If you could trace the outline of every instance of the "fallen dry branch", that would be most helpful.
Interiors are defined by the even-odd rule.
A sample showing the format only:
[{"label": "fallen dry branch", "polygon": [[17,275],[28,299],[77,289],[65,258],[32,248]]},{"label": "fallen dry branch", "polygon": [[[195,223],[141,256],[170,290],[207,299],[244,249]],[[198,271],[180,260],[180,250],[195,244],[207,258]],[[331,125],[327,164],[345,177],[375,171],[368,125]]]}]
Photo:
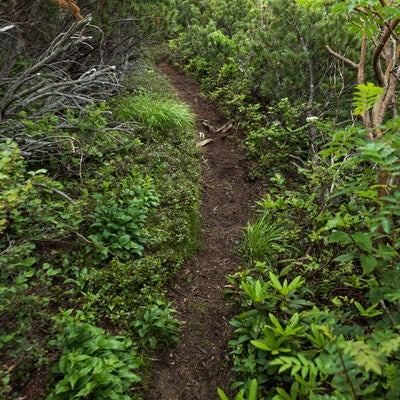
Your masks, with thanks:
[{"label": "fallen dry branch", "polygon": [[13,80],[0,80],[0,86],[4,88],[4,94],[0,103],[0,121],[17,116],[20,111],[27,110],[33,113],[35,108],[40,108],[40,112],[57,111],[67,108],[79,108],[89,103],[103,99],[112,95],[119,89],[119,83],[115,66],[105,65],[96,65],[73,76],[68,71],[71,65],[81,66],[76,61],[68,57],[68,51],[72,48],[77,48],[83,46],[90,46],[89,41],[91,37],[84,33],[90,23],[90,16],[70,26],[68,31],[58,36],[50,45],[37,61],[27,68]]},{"label": "fallen dry branch", "polygon": [[105,100],[119,91],[121,86],[117,68],[112,65],[106,65],[102,63],[100,53],[97,65],[91,64],[89,68],[85,66],[83,60],[77,61],[87,49],[91,50],[96,45],[91,34],[91,29],[99,29],[90,25],[91,18],[87,17],[71,25],[67,31],[57,36],[41,55],[16,76],[0,77],[0,90],[4,93],[0,100],[0,142],[4,142],[10,139],[18,143],[22,155],[34,161],[47,159],[51,157],[61,158],[66,151],[78,157],[82,156],[79,141],[68,136],[68,127],[62,126],[55,126],[52,133],[38,131],[33,134],[28,133],[24,126],[26,119],[35,123],[46,115],[55,115],[62,122],[65,110],[76,110],[80,112],[86,105]]},{"label": "fallen dry branch", "polygon": [[215,140],[208,138],[210,139],[206,139],[201,141],[196,144],[197,147],[203,147],[210,143],[214,141]]},{"label": "fallen dry branch", "polygon": [[217,133],[226,133],[233,128],[233,126],[232,121],[229,121],[215,131]]}]

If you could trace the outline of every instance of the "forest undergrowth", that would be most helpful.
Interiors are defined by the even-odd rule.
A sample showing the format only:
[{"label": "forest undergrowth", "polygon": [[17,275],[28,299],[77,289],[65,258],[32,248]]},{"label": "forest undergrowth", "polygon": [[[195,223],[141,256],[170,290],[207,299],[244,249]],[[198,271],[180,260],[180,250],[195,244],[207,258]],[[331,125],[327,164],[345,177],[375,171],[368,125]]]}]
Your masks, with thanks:
[{"label": "forest undergrowth", "polygon": [[[248,223],[239,248],[242,257],[239,271],[227,277],[232,287],[226,294],[236,301],[240,311],[231,321],[235,333],[229,343],[234,375],[231,388],[235,391],[234,399],[395,399],[399,397],[399,305],[398,301],[399,245],[399,180],[398,153],[400,140],[397,104],[399,71],[392,68],[399,63],[399,46],[397,37],[399,21],[398,1],[367,1],[325,2],[271,0],[256,6],[250,2],[238,0],[232,3],[220,1],[207,8],[204,1],[186,8],[180,15],[176,38],[171,41],[174,62],[197,80],[210,98],[219,101],[226,113],[245,133],[244,140],[255,176],[268,176],[271,181],[266,193],[258,202],[258,218]],[[219,398],[225,400],[230,397],[220,389]]]},{"label": "forest undergrowth", "polygon": [[[128,24],[124,18],[115,33],[97,26],[102,15],[88,16],[88,4],[80,3],[83,18],[75,22],[51,2],[46,2],[39,12],[37,2],[15,2],[11,9],[0,4],[2,47],[0,90],[0,358],[0,399],[65,399],[78,398],[113,399],[142,398],[149,381],[150,361],[156,351],[178,340],[180,328],[173,305],[164,297],[166,281],[177,272],[183,261],[198,248],[198,214],[200,173],[199,152],[195,145],[194,117],[188,106],[179,101],[166,79],[153,68],[151,62],[138,47],[144,40],[132,33],[132,26],[139,26],[141,21],[129,21],[130,36],[120,43]],[[30,51],[21,54],[24,42],[31,33]],[[59,21],[58,26],[48,26],[47,14]],[[42,29],[36,31],[30,22],[34,17]],[[132,58],[128,70],[121,56]],[[125,14],[130,6],[124,5],[118,11]],[[137,11],[144,4],[134,4]]]},{"label": "forest undergrowth", "polygon": [[[66,2],[20,0],[0,3],[0,388],[3,399],[140,399],[144,396],[183,396],[209,400],[212,392],[222,400],[396,399],[400,397],[399,175],[400,121],[398,110],[400,11],[398,0],[289,0],[248,0],[124,2],[82,0]],[[151,53],[159,61],[168,54],[171,64],[196,81],[202,91],[224,114],[213,122],[204,115],[195,127],[196,117],[145,55]],[[264,193],[259,192],[253,217],[246,219],[250,186],[266,179],[270,182]],[[208,236],[200,221],[199,209],[202,195],[210,223],[218,224],[220,215],[228,225]],[[228,176],[234,172],[243,183],[238,200]],[[185,360],[180,371],[187,381],[170,376],[178,361]],[[196,269],[196,255],[212,261],[203,271]],[[211,189],[219,196],[216,206],[206,197]],[[203,343],[196,333],[217,335]],[[170,49],[154,46],[167,40]],[[194,138],[208,140],[197,148]],[[206,329],[209,318],[219,322]],[[201,179],[200,159],[207,178]],[[236,248],[236,257],[231,258],[229,248]],[[225,299],[211,297],[223,291]],[[198,96],[193,108],[203,102]],[[154,361],[164,361],[159,370]],[[162,388],[170,381],[169,392]],[[194,359],[184,358],[192,351]]]}]

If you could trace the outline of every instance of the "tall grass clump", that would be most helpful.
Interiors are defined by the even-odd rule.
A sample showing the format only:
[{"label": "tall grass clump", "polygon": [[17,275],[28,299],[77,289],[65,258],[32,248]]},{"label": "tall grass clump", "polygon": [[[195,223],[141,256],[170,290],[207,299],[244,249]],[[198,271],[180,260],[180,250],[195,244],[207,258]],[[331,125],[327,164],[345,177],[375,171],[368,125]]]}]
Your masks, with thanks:
[{"label": "tall grass clump", "polygon": [[132,98],[124,98],[118,101],[114,110],[114,114],[117,120],[124,122],[131,121],[135,121],[141,126],[142,130],[155,134],[160,134],[175,133],[188,130],[193,128],[193,114],[187,105],[176,101],[177,99],[159,96],[157,98],[154,93],[147,92],[143,92]]},{"label": "tall grass clump", "polygon": [[283,228],[274,218],[273,214],[265,210],[258,219],[254,223],[248,222],[240,242],[239,251],[244,260],[248,266],[255,265],[256,262],[264,262],[271,266],[276,258],[277,252],[276,243],[282,242],[282,238]]}]

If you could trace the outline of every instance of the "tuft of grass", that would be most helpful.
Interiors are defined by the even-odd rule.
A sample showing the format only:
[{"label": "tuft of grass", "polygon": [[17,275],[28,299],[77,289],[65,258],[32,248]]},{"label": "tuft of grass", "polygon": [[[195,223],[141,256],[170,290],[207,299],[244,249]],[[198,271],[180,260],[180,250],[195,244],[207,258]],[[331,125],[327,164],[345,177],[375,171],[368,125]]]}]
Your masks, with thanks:
[{"label": "tuft of grass", "polygon": [[271,266],[278,256],[277,244],[282,242],[283,227],[275,220],[271,212],[264,212],[254,223],[248,222],[240,242],[239,251],[244,260],[249,266],[253,265],[257,262],[264,262]]},{"label": "tuft of grass", "polygon": [[145,130],[152,133],[160,133],[165,134],[171,132],[193,129],[193,123],[194,119],[193,114],[188,106],[179,102],[175,99],[163,97],[157,97],[153,94],[148,92],[143,92],[133,97],[120,99],[114,109],[114,115],[116,119],[122,122],[135,121]]}]

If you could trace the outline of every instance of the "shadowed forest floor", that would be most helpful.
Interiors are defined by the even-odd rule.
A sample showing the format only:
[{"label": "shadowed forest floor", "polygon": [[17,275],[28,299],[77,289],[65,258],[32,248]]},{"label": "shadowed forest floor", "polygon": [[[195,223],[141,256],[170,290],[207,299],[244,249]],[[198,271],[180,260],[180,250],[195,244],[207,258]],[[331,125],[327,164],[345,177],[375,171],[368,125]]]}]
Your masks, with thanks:
[{"label": "shadowed forest floor", "polygon": [[[182,323],[181,340],[176,346],[159,355],[155,369],[155,377],[146,400],[218,400],[217,387],[221,387],[225,392],[229,392],[230,378],[230,364],[229,349],[227,345],[231,331],[229,323],[235,312],[233,305],[223,299],[223,288],[227,284],[226,275],[237,270],[239,260],[234,254],[243,229],[249,218],[252,204],[262,193],[262,186],[248,178],[249,168],[246,161],[245,149],[235,143],[234,137],[236,133],[233,129],[225,133],[215,131],[227,122],[213,104],[201,97],[198,88],[168,64],[164,63],[159,65],[159,69],[168,76],[180,99],[191,107],[197,118],[197,131],[205,134],[198,134],[197,140],[212,139],[208,144],[202,147],[202,195],[201,218],[201,250],[183,266],[170,286],[169,295]],[[207,120],[214,129],[208,130],[201,121]]]}]

